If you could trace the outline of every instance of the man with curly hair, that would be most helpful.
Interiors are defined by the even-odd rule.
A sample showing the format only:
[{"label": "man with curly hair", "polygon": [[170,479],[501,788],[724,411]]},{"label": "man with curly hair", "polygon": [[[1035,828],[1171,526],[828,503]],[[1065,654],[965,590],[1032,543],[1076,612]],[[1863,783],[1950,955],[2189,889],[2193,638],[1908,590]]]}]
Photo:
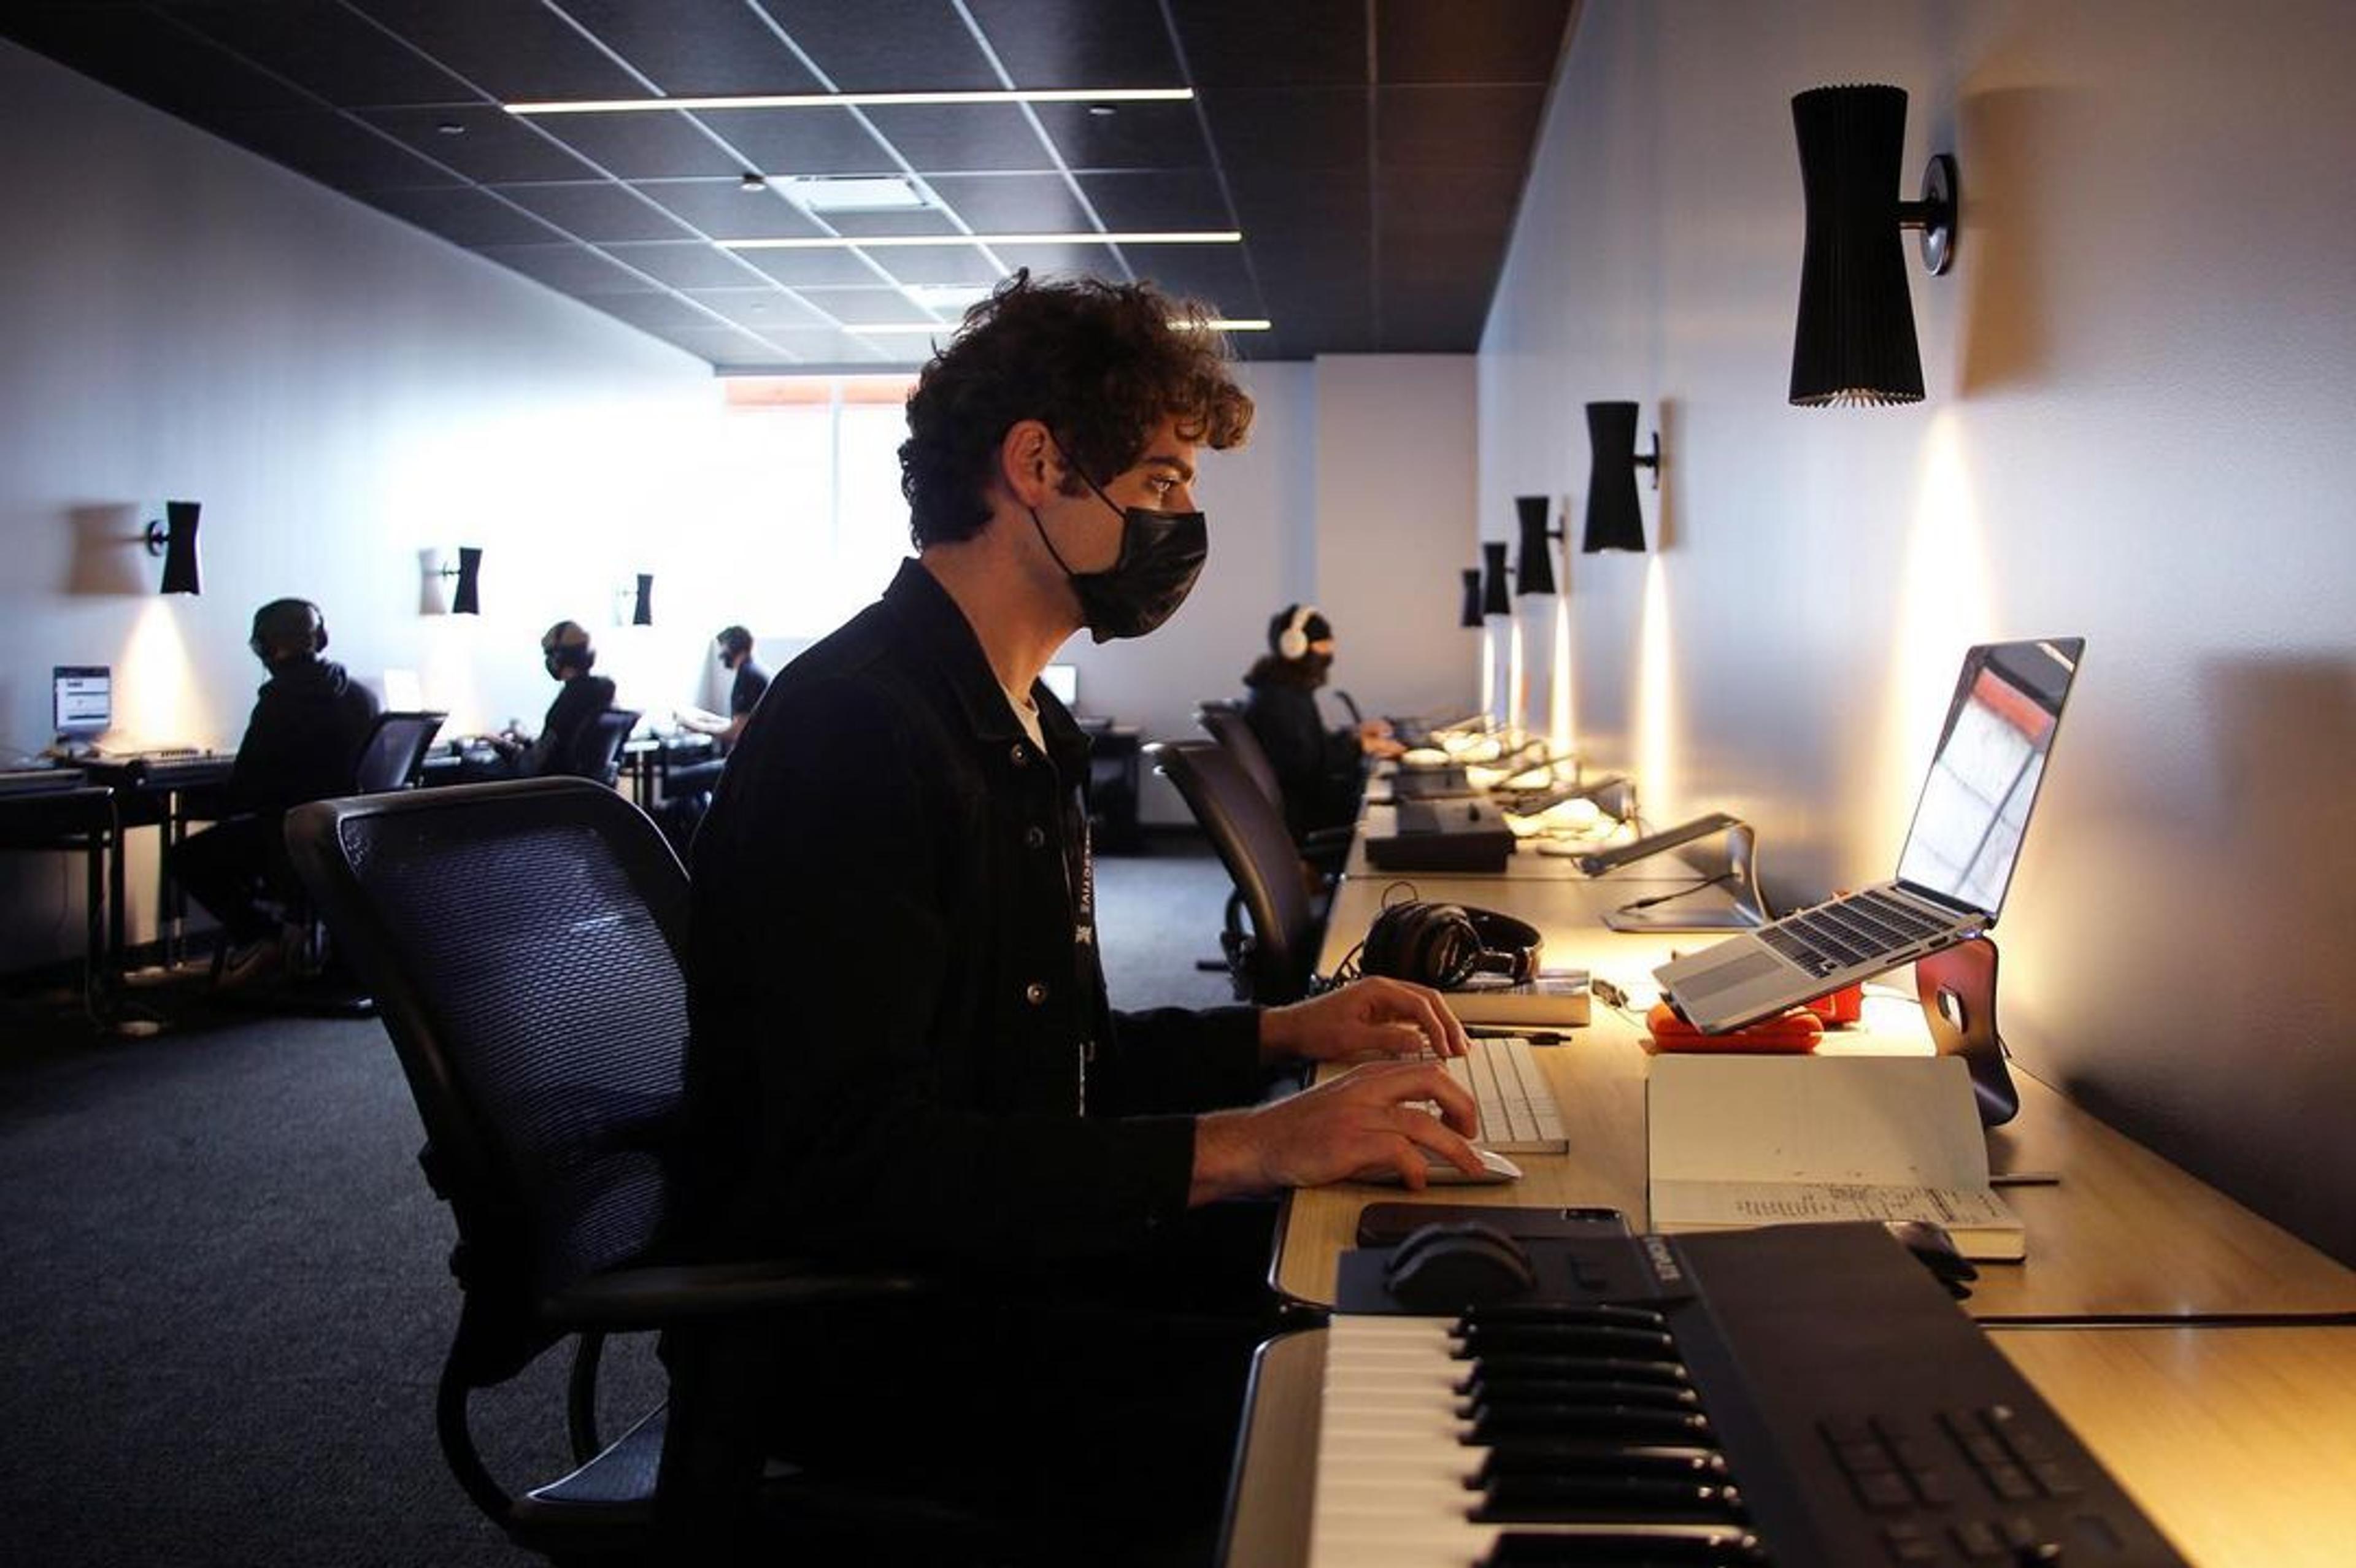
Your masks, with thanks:
[{"label": "man with curly hair", "polygon": [[[1087,741],[1038,676],[1063,643],[1084,627],[1099,641],[1148,635],[1184,600],[1208,548],[1194,494],[1198,453],[1240,443],[1253,411],[1201,309],[1142,286],[1016,277],[973,311],[912,392],[901,463],[916,550],[876,603],[782,670],[750,720],[694,846],[688,1081],[694,1168],[685,1229],[712,1255],[816,1254],[932,1270],[956,1285],[956,1307],[862,1314],[795,1369],[778,1439],[795,1460],[863,1459],[1075,1527],[1095,1561],[1140,1560],[1152,1540],[1203,1542],[1215,1520],[1249,1346],[1266,1328],[1267,1205],[1237,1201],[1383,1168],[1420,1187],[1429,1157],[1476,1172],[1471,1102],[1421,1051],[1462,1054],[1463,1031],[1431,991],[1368,980],[1286,1008],[1114,1013],[1098,964],[1086,807]],[[1272,1075],[1304,1061],[1382,1057],[1310,1092],[1266,1099]]]}]

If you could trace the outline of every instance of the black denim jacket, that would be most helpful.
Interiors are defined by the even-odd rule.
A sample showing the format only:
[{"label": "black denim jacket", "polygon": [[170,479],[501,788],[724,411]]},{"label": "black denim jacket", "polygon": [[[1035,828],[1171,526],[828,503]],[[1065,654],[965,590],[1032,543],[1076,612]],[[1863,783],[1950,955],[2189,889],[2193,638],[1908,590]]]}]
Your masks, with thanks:
[{"label": "black denim jacket", "polygon": [[691,1140],[684,1232],[707,1253],[790,1252],[1010,1266],[1132,1252],[1183,1209],[1193,1157],[1192,1112],[1250,1101],[1260,1089],[1256,1014],[1245,1008],[1114,1015],[1097,954],[1084,802],[1087,744],[1065,709],[1037,687],[1046,754],[1026,738],[961,611],[926,570],[910,561],[880,600],[778,674],[734,752],[693,847],[688,1077]]}]

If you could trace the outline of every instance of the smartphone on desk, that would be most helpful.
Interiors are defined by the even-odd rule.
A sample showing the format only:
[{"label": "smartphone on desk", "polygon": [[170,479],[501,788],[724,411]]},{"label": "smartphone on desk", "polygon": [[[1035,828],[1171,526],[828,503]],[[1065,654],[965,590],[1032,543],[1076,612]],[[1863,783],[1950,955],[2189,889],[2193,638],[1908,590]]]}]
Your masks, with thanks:
[{"label": "smartphone on desk", "polygon": [[1376,1202],[1360,1211],[1355,1244],[1365,1247],[1394,1246],[1417,1229],[1429,1224],[1476,1221],[1507,1233],[1518,1241],[1624,1238],[1631,1234],[1622,1211],[1608,1207],[1526,1207],[1481,1204]]}]

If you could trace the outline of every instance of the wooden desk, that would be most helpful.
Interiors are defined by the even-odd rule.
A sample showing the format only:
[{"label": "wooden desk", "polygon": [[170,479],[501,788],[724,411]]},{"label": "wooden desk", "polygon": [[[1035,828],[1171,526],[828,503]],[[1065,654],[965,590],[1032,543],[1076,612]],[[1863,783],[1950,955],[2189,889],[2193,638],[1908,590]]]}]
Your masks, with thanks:
[{"label": "wooden desk", "polygon": [[[1991,1338],[2197,1568],[2345,1568],[2356,1540],[2356,1328],[2002,1328]],[[1306,1562],[1325,1336],[1322,1330],[1286,1336],[1262,1350],[1247,1411],[1223,1559],[1232,1568],[1289,1568]]]},{"label": "wooden desk", "polygon": [[[2003,1194],[2027,1225],[2027,1261],[1986,1264],[1968,1309],[1984,1320],[2356,1315],[2356,1274],[2100,1122],[2015,1066],[2022,1105],[2017,1119],[1988,1135],[1994,1172],[2058,1172],[2059,1185],[2008,1187]],[[1571,1152],[1562,1156],[1515,1155],[1526,1178],[1509,1186],[1429,1189],[1419,1200],[1618,1208],[1638,1230],[1647,1225],[1644,1032],[1638,1020],[1597,1003],[1592,1024],[1575,1031],[1569,1044],[1537,1049],[1562,1111]],[[1547,964],[1582,965],[1650,997],[1650,969],[1676,946],[1707,944],[1717,937],[1616,933],[1591,923],[1644,883],[1433,878],[1412,878],[1419,896],[1506,908],[1540,927]],[[1349,1183],[1292,1192],[1285,1202],[1272,1282],[1286,1294],[1314,1304],[1333,1301],[1339,1253],[1353,1245],[1357,1212],[1368,1201],[1419,1200],[1398,1189]],[[1360,938],[1391,879],[1346,879],[1336,892],[1319,968],[1324,972]],[[1836,1036],[1828,1050],[1919,1053],[1932,1049],[1916,1007],[1901,1002],[1893,1010],[1876,1004],[1873,1029]]]}]

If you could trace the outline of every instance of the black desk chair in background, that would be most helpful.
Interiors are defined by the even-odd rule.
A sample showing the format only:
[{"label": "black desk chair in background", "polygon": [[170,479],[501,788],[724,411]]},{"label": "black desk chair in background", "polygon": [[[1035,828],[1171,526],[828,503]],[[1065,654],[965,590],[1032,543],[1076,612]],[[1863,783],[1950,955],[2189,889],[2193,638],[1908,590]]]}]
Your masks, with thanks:
[{"label": "black desk chair in background", "polygon": [[425,756],[447,714],[436,711],[386,711],[380,714],[360,748],[354,768],[353,793],[366,795],[412,787],[420,781]]},{"label": "black desk chair in background", "polygon": [[[745,1539],[755,1510],[813,1519],[870,1546],[966,1524],[915,1501],[801,1476],[764,1481],[759,1437],[767,1414],[745,1391],[770,1385],[760,1367],[800,1309],[900,1297],[924,1286],[912,1277],[790,1263],[690,1266],[666,1263],[656,1243],[672,1191],[688,1025],[681,968],[689,892],[685,872],[646,816],[614,791],[573,779],[537,779],[314,803],[289,815],[288,839],[296,868],[344,951],[373,991],[426,1131],[421,1162],[436,1193],[451,1204],[460,1237],[451,1263],[465,1300],[437,1393],[437,1425],[447,1461],[470,1499],[521,1546],[559,1559],[644,1550],[655,1544],[659,1498],[671,1561],[716,1561]],[[518,1496],[494,1477],[476,1447],[467,1415],[472,1394],[509,1381],[566,1339],[575,1342],[566,1423],[577,1469]],[[596,1373],[607,1333],[670,1330],[671,1397],[607,1445],[596,1426]]]},{"label": "black desk chair in background", "polygon": [[[1232,701],[1206,700],[1197,705],[1195,715],[1197,724],[1226,751],[1276,808],[1281,820],[1284,815],[1285,796],[1276,768],[1244,716],[1241,708]],[[1329,882],[1340,875],[1354,832],[1348,825],[1314,829],[1295,840],[1301,859]]]},{"label": "black desk chair in background", "polygon": [[[1307,993],[1318,940],[1318,913],[1300,856],[1275,805],[1225,748],[1209,741],[1149,743],[1144,752],[1158,771],[1176,786],[1230,875],[1235,889],[1221,942],[1238,997],[1266,1006],[1298,1000]],[[1247,932],[1237,915],[1238,907],[1250,924]]]},{"label": "black desk chair in background", "polygon": [[576,736],[569,756],[563,760],[561,773],[613,787],[618,779],[624,746],[642,717],[637,711],[614,709],[596,715]]}]

